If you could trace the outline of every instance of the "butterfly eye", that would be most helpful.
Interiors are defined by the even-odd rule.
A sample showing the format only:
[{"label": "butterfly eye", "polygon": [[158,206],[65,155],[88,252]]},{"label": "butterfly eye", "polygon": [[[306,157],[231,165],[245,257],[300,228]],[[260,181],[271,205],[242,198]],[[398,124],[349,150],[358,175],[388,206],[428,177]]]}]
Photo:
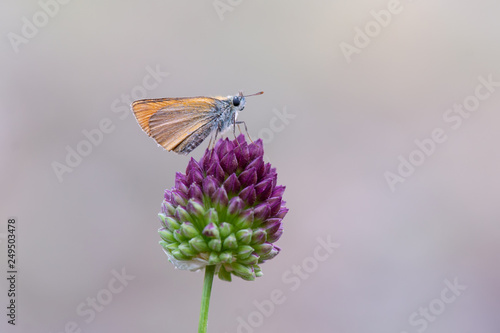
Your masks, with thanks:
[{"label": "butterfly eye", "polygon": [[234,106],[238,106],[240,105],[240,101],[241,101],[240,97],[235,96],[234,98],[233,96],[233,104]]}]

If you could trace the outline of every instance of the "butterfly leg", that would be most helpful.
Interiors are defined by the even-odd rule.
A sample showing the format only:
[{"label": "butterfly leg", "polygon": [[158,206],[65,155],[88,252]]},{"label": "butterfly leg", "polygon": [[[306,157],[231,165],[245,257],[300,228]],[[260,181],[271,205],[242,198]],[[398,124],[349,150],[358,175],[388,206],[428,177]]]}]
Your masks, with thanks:
[{"label": "butterfly leg", "polygon": [[208,147],[209,150],[210,148],[212,143],[213,137],[212,135],[210,138],[210,139]]},{"label": "butterfly leg", "polygon": [[215,134],[214,138],[214,142],[212,143],[214,143],[214,147],[212,148],[215,148],[216,143],[219,132],[219,128],[217,128]]},{"label": "butterfly leg", "polygon": [[212,137],[211,138],[209,144],[208,149],[210,149],[210,145],[212,144],[212,138],[213,140],[213,145],[210,156],[210,160],[212,159],[212,155],[214,150],[215,150],[216,140],[217,142],[217,137],[219,133],[219,128],[217,128],[215,132],[215,135]]},{"label": "butterfly leg", "polygon": [[[237,121],[236,123],[236,119],[237,118],[233,117],[233,135],[235,139],[235,140],[237,143],[239,147],[240,145],[239,141],[238,141],[235,133],[236,129]],[[242,133],[238,123],[238,127],[240,134]]]},{"label": "butterfly leg", "polygon": [[[237,138],[235,133],[236,127],[236,121],[234,117],[233,118],[233,135],[236,141]],[[241,134],[241,129],[240,132]],[[238,127],[239,129],[239,126]]]},{"label": "butterfly leg", "polygon": [[239,126],[241,124],[243,124],[247,135],[250,140],[253,143],[254,142],[251,137],[249,133],[248,132],[247,126],[245,122],[243,121],[239,121],[235,122],[235,125],[238,125],[238,129],[239,129],[240,133],[242,133],[241,128]]}]

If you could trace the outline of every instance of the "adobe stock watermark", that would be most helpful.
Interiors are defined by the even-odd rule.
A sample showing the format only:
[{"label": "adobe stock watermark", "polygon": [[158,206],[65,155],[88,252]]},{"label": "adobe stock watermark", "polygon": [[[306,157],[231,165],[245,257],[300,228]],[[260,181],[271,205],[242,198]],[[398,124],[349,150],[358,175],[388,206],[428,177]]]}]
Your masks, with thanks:
[{"label": "adobe stock watermark", "polygon": [[235,8],[240,5],[243,1],[244,0],[214,0],[212,4],[218,16],[221,21],[224,21],[224,17],[225,13],[234,11]]},{"label": "adobe stock watermark", "polygon": [[[389,0],[386,6],[386,9],[377,10],[373,9],[369,12],[372,19],[366,22],[362,28],[358,26],[354,26],[354,35],[352,43],[342,41],[339,45],[341,51],[345,58],[348,64],[354,60],[352,58],[354,54],[360,54],[362,50],[368,47],[374,38],[378,37],[384,29],[388,27],[392,22],[396,15],[401,14],[405,8],[400,0]],[[408,2],[413,2],[412,0]]]},{"label": "adobe stock watermark", "polygon": [[278,288],[274,289],[270,292],[268,297],[260,301],[256,300],[253,301],[254,310],[243,317],[239,315],[236,320],[237,324],[236,333],[253,333],[256,329],[264,324],[265,320],[273,315],[277,306],[284,304],[287,300],[287,293],[295,291],[299,289],[303,282],[310,278],[318,269],[321,263],[329,259],[335,250],[340,247],[340,244],[332,242],[331,236],[317,237],[318,245],[314,248],[311,255],[304,258],[299,264],[295,264],[282,273],[281,280],[286,289]]},{"label": "adobe stock watermark", "polygon": [[[427,330],[431,323],[435,322],[439,316],[443,314],[448,307],[458,299],[467,288],[467,286],[459,284],[458,280],[459,279],[455,277],[452,283],[449,279],[444,280],[445,287],[441,291],[438,297],[434,298],[428,303],[418,308],[418,310],[410,314],[408,320],[409,324],[419,333],[423,333]],[[409,333],[406,330],[399,333]]]},{"label": "adobe stock watermark", "polygon": [[40,8],[29,18],[24,15],[21,19],[21,25],[20,34],[13,32],[9,32],[7,36],[14,52],[18,53],[20,49],[18,48],[23,44],[28,44],[30,40],[37,36],[40,30],[48,24],[50,20],[56,16],[64,5],[68,4],[72,0],[39,0],[38,4]]},{"label": "adobe stock watermark", "polygon": [[[448,140],[448,136],[445,129],[441,127],[435,127],[426,138],[414,140],[415,148],[405,156],[401,155],[398,156],[398,165],[395,172],[387,171],[383,175],[391,192],[395,192],[397,184],[405,182],[410,176],[414,174],[418,167],[422,166],[427,159],[435,153],[440,145]],[[462,125],[464,120],[470,118],[470,116],[480,108],[482,102],[490,98],[500,85],[500,81],[494,81],[492,73],[486,77],[482,76],[478,77],[479,84],[476,85],[473,93],[465,97],[461,103],[456,103],[444,112],[442,117],[445,123],[453,130],[458,130]]]},{"label": "adobe stock watermark", "polygon": [[[276,134],[284,131],[287,126],[290,125],[291,121],[296,118],[296,114],[288,113],[286,106],[284,106],[281,111],[276,108],[273,108],[272,112],[274,115],[269,121],[268,127],[264,127],[259,130],[257,138],[261,138],[264,144],[268,144],[274,140]],[[271,163],[270,156],[268,153],[264,157],[265,162]],[[254,139],[254,134],[250,136]]]},{"label": "adobe stock watermark", "polygon": [[291,122],[291,120],[296,119],[296,114],[288,113],[286,106],[284,106],[281,111],[276,108],[273,108],[272,112],[274,115],[270,120],[268,126],[260,129],[258,133],[258,138],[261,138],[264,144],[268,144],[274,140],[275,134],[282,132]]},{"label": "adobe stock watermark", "polygon": [[[106,117],[101,119],[95,127],[89,130],[85,129],[82,130],[82,139],[72,146],[68,145],[65,148],[67,153],[63,161],[52,161],[51,166],[59,182],[62,183],[65,175],[72,172],[82,163],[84,158],[90,155],[95,148],[102,144],[106,135],[108,135],[116,129],[115,123],[109,118]],[[157,88],[170,73],[161,71],[160,66],[156,65],[154,69],[148,65],[145,69],[147,73],[144,77],[141,84],[133,87],[129,94],[123,94],[112,102],[110,106],[112,112],[118,115],[120,120],[127,118],[131,112],[130,107],[132,101],[147,98],[148,92]]]},{"label": "adobe stock watermark", "polygon": [[56,332],[58,333],[81,333],[85,331],[82,328],[83,324],[89,324],[94,321],[98,314],[104,311],[107,306],[108,308],[115,296],[123,292],[131,280],[132,282],[136,277],[126,273],[125,268],[122,268],[121,271],[114,270],[110,271],[113,276],[107,283],[105,288],[101,289],[93,297],[88,297],[76,306],[76,313],[79,317],[79,321],[69,321],[65,323],[63,329]]}]

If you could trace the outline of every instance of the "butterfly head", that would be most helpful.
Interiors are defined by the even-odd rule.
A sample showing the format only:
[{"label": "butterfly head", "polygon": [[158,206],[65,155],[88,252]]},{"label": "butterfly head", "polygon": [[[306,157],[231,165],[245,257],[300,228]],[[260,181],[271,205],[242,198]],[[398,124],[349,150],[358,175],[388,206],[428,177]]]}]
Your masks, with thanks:
[{"label": "butterfly head", "polygon": [[237,111],[241,111],[244,109],[246,101],[245,102],[245,97],[242,92],[239,92],[239,94],[235,96],[231,96],[230,98],[230,102],[232,105],[232,107],[236,108]]},{"label": "butterfly head", "polygon": [[237,109],[237,111],[241,111],[244,109],[245,105],[245,97],[254,96],[263,94],[263,92],[262,91],[254,94],[244,96],[242,92],[240,91],[238,95],[234,96],[229,96],[228,99],[229,99],[232,106],[232,107]]}]

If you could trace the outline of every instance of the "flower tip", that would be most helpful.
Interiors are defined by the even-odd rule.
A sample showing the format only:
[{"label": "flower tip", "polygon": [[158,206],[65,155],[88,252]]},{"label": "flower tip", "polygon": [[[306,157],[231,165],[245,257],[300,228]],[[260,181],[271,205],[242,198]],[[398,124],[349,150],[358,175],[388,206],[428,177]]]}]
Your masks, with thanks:
[{"label": "flower tip", "polygon": [[236,157],[235,151],[231,149],[231,150],[226,153],[222,158],[220,162],[222,168],[226,173],[227,174],[233,174],[236,170],[238,167],[238,161]]},{"label": "flower tip", "polygon": [[236,139],[237,143],[244,144],[242,143],[246,143],[246,138],[244,134],[239,134],[237,138]]}]

